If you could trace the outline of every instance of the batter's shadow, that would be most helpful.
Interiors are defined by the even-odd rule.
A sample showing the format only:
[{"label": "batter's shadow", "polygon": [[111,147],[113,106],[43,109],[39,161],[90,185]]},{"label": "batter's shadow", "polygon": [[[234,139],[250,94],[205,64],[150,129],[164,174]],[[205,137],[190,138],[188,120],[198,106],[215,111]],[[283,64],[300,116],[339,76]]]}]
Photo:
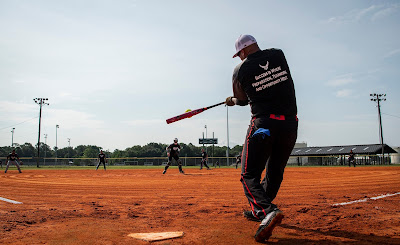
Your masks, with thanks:
[{"label": "batter's shadow", "polygon": [[[312,229],[303,228],[291,225],[281,224],[280,227],[288,229],[296,230],[298,232],[302,232],[317,233],[326,236],[350,239],[354,241],[344,241],[340,243],[345,244],[400,244],[400,238],[395,238],[384,236],[380,236],[373,234],[368,235],[355,232],[342,231],[340,230],[323,231]],[[298,245],[305,244],[338,244],[338,241],[330,240],[303,239],[287,238],[281,238],[274,242],[264,242],[267,244],[294,244]]]}]

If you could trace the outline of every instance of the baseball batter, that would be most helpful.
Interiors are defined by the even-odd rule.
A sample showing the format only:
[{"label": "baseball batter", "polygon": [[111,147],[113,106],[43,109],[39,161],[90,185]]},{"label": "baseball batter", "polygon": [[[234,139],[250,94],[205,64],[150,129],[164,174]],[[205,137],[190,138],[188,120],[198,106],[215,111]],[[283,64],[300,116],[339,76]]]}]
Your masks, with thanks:
[{"label": "baseball batter", "polygon": [[178,143],[178,139],[176,138],[175,138],[173,143],[166,148],[168,158],[168,162],[164,169],[163,174],[165,174],[166,173],[168,168],[170,167],[172,163],[172,159],[176,159],[175,160],[178,164],[179,172],[183,174],[184,174],[184,171],[182,169],[182,164],[180,159],[179,158],[179,153],[181,149],[181,147]]},{"label": "baseball batter", "polygon": [[20,161],[18,154],[15,153],[15,150],[12,150],[12,154],[11,152],[7,157],[7,162],[6,166],[5,173],[7,173],[9,166],[10,163],[13,163],[17,168],[19,172],[19,173],[23,173],[22,172],[20,168],[20,162],[22,165],[22,161]]},{"label": "baseball batter", "polygon": [[[275,226],[281,223],[284,215],[273,202],[280,187],[287,162],[296,141],[298,125],[296,100],[294,86],[290,71],[284,53],[279,49],[272,49],[260,50],[255,38],[250,35],[241,35],[235,42],[236,53],[233,57],[239,57],[242,61],[233,71],[233,96],[226,99],[226,104],[230,106],[237,105],[243,106],[250,104],[252,116],[243,147],[242,160],[241,181],[243,185],[245,195],[250,203],[251,211],[244,212],[244,216],[251,220],[262,221],[254,237],[256,241],[263,242],[269,239]],[[264,169],[266,169],[266,176],[261,184],[261,176]]]}]

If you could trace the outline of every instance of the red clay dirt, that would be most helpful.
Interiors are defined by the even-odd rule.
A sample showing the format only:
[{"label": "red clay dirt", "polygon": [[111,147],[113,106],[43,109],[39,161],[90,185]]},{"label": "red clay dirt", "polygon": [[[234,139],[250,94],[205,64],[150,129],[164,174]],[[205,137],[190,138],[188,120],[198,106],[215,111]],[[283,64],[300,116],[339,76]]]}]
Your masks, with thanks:
[{"label": "red clay dirt", "polygon": [[[259,223],[246,220],[242,215],[242,211],[250,209],[239,181],[240,169],[220,168],[210,170],[187,168],[185,175],[179,174],[175,165],[163,176],[162,169],[92,170],[25,170],[20,174],[13,168],[6,174],[0,173],[0,197],[22,202],[22,204],[16,204],[0,201],[0,244],[150,244],[127,236],[131,233],[142,232],[182,231],[186,234],[181,238],[156,242],[151,244],[257,244],[253,237]],[[400,194],[374,200],[369,198],[387,194],[400,193],[400,167],[288,167],[278,196],[275,202],[285,214],[282,224],[275,229],[268,243],[276,244],[400,244]],[[343,205],[334,206],[331,204],[362,200],[366,201]]]}]

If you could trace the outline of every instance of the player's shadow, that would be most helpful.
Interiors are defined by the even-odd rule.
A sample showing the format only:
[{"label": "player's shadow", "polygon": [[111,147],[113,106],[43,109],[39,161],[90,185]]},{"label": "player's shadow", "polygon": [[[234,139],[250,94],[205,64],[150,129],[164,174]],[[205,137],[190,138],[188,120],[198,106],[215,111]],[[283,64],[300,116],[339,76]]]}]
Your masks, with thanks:
[{"label": "player's shadow", "polygon": [[[308,233],[317,233],[324,236],[328,236],[333,237],[350,239],[352,241],[347,241],[341,242],[344,244],[400,244],[400,238],[395,238],[384,236],[380,236],[373,234],[368,235],[355,232],[351,232],[339,230],[322,231],[313,229],[309,229],[285,224],[281,224],[280,227],[288,229],[296,230],[297,233],[307,232]],[[307,239],[301,238],[303,239],[289,238],[279,238],[277,242],[265,242],[272,245],[273,243],[280,244],[294,244],[298,245],[305,244],[338,244],[337,241],[330,239],[317,240],[315,239]],[[374,231],[370,232],[374,234]]]}]

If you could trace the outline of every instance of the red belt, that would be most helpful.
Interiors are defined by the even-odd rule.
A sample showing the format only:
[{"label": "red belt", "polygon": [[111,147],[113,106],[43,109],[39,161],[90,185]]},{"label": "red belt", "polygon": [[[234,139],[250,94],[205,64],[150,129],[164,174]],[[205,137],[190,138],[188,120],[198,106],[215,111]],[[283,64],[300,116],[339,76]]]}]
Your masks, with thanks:
[{"label": "red belt", "polygon": [[[270,114],[270,118],[272,119],[279,120],[286,120],[287,118],[283,115]],[[296,121],[298,121],[297,114],[295,117]]]}]

